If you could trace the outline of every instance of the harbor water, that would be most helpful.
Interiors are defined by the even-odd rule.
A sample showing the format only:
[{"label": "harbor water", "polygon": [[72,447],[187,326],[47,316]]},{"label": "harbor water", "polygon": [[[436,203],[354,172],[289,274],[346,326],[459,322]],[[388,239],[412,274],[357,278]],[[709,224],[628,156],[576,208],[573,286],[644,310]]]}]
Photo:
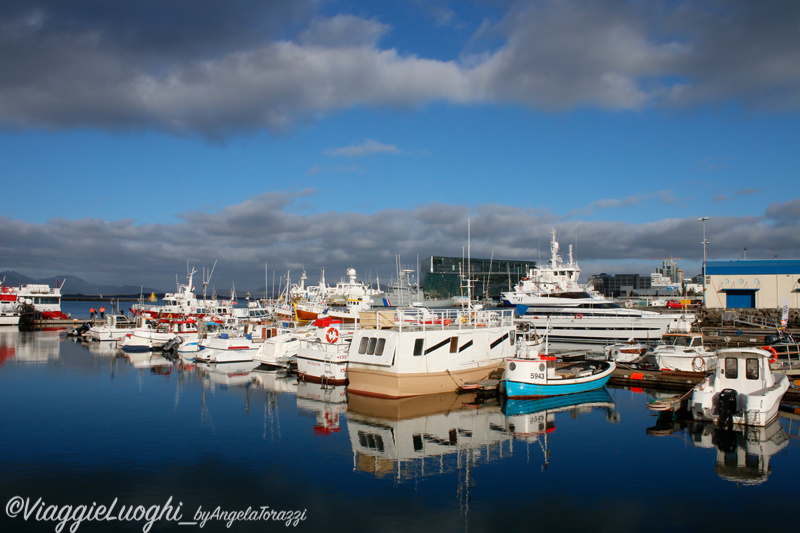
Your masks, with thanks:
[{"label": "harbor water", "polygon": [[776,423],[761,432],[720,432],[714,427],[683,423],[645,406],[658,393],[609,387],[595,393],[545,401],[509,402],[474,395],[440,395],[408,401],[379,400],[348,395],[345,388],[298,383],[295,377],[246,365],[213,366],[171,361],[158,354],[128,355],[105,342],[84,344],[66,337],[65,330],[0,328],[0,487],[0,531],[332,531],[363,532],[428,531],[719,531],[762,530],[786,514],[776,527],[790,527],[800,464],[800,418],[785,408]]}]

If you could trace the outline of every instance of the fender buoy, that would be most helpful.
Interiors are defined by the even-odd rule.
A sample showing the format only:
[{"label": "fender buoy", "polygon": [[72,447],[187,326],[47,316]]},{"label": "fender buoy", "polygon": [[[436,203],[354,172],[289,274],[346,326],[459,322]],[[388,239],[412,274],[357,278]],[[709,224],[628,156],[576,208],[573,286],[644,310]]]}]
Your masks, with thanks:
[{"label": "fender buoy", "polygon": [[339,338],[339,333],[337,329],[333,327],[330,327],[326,332],[326,338],[327,342],[332,344],[337,342]]},{"label": "fender buoy", "polygon": [[772,364],[776,362],[777,362],[778,357],[776,349],[770,346],[762,346],[761,349],[772,353],[772,358],[770,358],[769,363]]},{"label": "fender buoy", "polygon": [[582,314],[578,313],[580,314],[576,314],[574,318],[577,319],[583,319]]}]

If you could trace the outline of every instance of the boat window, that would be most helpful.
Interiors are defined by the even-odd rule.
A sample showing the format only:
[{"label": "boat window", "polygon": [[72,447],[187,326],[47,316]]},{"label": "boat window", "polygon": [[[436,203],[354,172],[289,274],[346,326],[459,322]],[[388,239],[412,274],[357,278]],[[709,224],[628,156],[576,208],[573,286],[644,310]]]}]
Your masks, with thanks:
[{"label": "boat window", "polygon": [[415,340],[415,342],[413,354],[415,356],[419,356],[423,354],[424,339],[423,338],[419,338]]},{"label": "boat window", "polygon": [[362,337],[360,342],[358,354],[365,354],[367,350],[367,346],[368,344],[369,338],[365,337]]},{"label": "boat window", "polygon": [[729,357],[725,359],[725,374],[728,379],[738,379],[738,358]]},{"label": "boat window", "polygon": [[374,450],[380,451],[384,451],[384,446],[382,438],[379,434],[367,433],[362,431],[358,431],[359,444],[364,448]]},{"label": "boat window", "polygon": [[746,358],[746,379],[751,380],[759,380],[759,366],[757,358]]},{"label": "boat window", "polygon": [[383,355],[386,339],[384,338],[379,338],[377,342],[377,345],[375,351],[375,355],[379,356]]},{"label": "boat window", "polygon": [[450,346],[450,353],[457,353],[458,351],[458,337],[454,336],[455,337],[451,337]]},{"label": "boat window", "polygon": [[368,348],[367,347],[367,352],[369,355],[373,355],[375,353],[375,349],[377,341],[377,338],[373,338],[375,337],[369,339]]}]

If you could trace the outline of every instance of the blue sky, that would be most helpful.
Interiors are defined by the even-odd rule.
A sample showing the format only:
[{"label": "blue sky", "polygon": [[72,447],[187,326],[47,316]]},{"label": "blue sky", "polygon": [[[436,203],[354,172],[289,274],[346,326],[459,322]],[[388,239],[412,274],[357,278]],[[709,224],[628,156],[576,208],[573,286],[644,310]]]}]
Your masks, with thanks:
[{"label": "blue sky", "polygon": [[709,259],[756,258],[797,258],[800,241],[798,110],[800,106],[800,6],[797,2],[560,0],[534,1],[237,1],[196,3],[188,1],[119,3],[35,1],[0,3],[0,168],[6,205],[0,215],[0,268],[38,277],[71,274],[99,284],[141,284],[169,289],[188,263],[198,269],[216,264],[215,279],[222,286],[263,286],[264,264],[280,273],[307,271],[312,279],[324,268],[329,281],[338,280],[349,265],[386,283],[394,276],[396,255],[408,266],[429,255],[463,255],[469,222],[473,257],[546,258],[550,228],[556,228],[563,247],[573,243],[584,274],[653,271],[661,258],[676,257],[689,276],[697,273],[702,259],[702,216],[708,216]]}]

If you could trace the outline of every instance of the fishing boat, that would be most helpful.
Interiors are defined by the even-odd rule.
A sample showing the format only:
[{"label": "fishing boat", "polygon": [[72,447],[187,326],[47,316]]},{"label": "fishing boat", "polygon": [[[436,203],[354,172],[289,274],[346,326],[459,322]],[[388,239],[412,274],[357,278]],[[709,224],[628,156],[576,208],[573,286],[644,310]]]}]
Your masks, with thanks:
[{"label": "fishing boat", "polygon": [[132,333],[135,328],[135,321],[124,315],[117,315],[114,314],[106,316],[106,323],[96,326],[92,325],[88,330],[83,333],[83,337],[88,340],[97,341],[118,341],[122,340]]},{"label": "fishing boat", "polygon": [[457,391],[468,383],[487,379],[494,372],[502,367],[504,359],[514,354],[515,332],[513,312],[488,310],[477,306],[463,309],[432,310],[416,307],[396,309],[393,321],[389,312],[362,313],[362,323],[353,335],[348,370],[350,383],[349,391],[358,394],[380,397],[394,398]]},{"label": "fishing boat", "polygon": [[125,352],[142,352],[164,350],[168,343],[176,346],[176,351],[188,353],[198,351],[199,336],[196,319],[180,320],[161,319],[157,320],[140,317],[136,328],[122,340],[121,347]]},{"label": "fishing boat", "polygon": [[317,328],[316,335],[310,338],[300,339],[296,357],[298,377],[302,380],[333,385],[342,385],[348,382],[348,366],[350,342],[352,338],[352,330],[341,329],[341,324],[330,323],[327,327]]},{"label": "fishing boat", "polygon": [[705,348],[702,335],[698,333],[668,333],[663,336],[657,345],[650,353],[655,359],[658,368],[662,370],[686,372],[703,373],[714,369],[717,361],[716,353]]},{"label": "fishing boat", "polygon": [[616,363],[612,361],[601,361],[589,360],[557,365],[555,356],[537,355],[530,358],[510,358],[505,363],[504,384],[507,397],[511,399],[516,398],[550,396],[586,392],[604,387],[616,367]]},{"label": "fishing boat", "polygon": [[689,403],[689,409],[694,419],[716,422],[723,427],[734,425],[765,426],[777,416],[781,399],[789,387],[789,380],[785,374],[774,372],[769,368],[773,354],[765,350],[754,348],[730,348],[718,350],[717,355],[718,359],[716,370],[693,388]]},{"label": "fishing boat", "polygon": [[33,323],[37,321],[60,320],[66,320],[70,318],[61,311],[61,294],[62,282],[61,286],[51,287],[47,284],[28,284],[17,287],[3,286],[3,299],[10,302],[12,294],[16,301],[20,315],[16,323],[23,322]]},{"label": "fishing boat", "polygon": [[625,343],[620,343],[609,345],[604,348],[604,352],[606,359],[620,363],[631,363],[640,359],[649,349],[649,344],[636,342],[632,339]]},{"label": "fishing boat", "polygon": [[20,321],[20,305],[17,301],[17,294],[11,287],[7,287],[0,282],[0,326],[14,325],[18,325]]}]

